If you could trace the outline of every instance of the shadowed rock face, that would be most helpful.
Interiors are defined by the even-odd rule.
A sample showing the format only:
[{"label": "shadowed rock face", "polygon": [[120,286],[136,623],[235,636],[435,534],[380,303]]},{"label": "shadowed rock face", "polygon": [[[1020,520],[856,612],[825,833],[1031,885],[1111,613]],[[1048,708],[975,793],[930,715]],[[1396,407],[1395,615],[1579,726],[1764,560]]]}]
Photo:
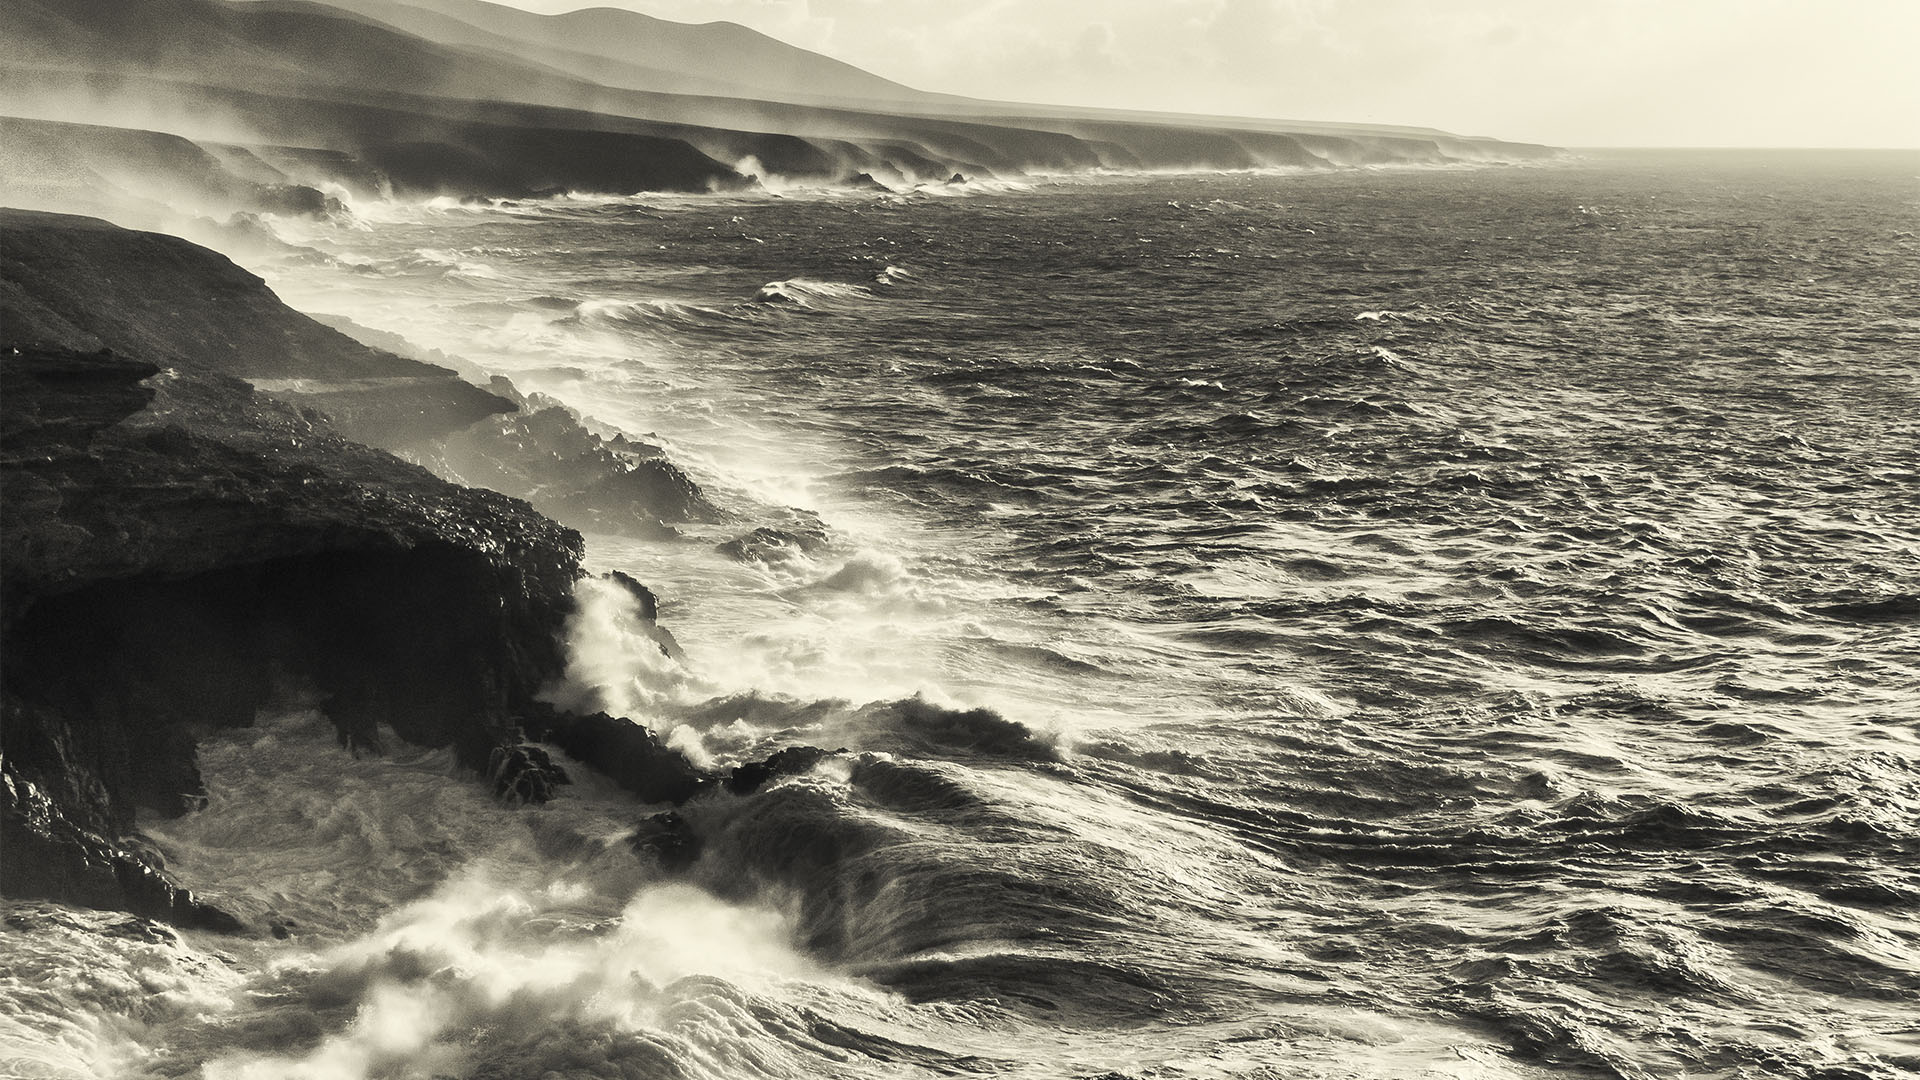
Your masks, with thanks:
[{"label": "shadowed rock face", "polygon": [[0,321],[7,343],[89,351],[104,347],[158,364],[241,377],[279,398],[325,411],[343,434],[373,445],[396,449],[439,437],[491,415],[515,410],[513,403],[460,380],[453,371],[371,348],[285,307],[260,279],[217,254],[175,237],[122,229],[96,219],[0,209]]},{"label": "shadowed rock face", "polygon": [[809,522],[801,522],[787,528],[762,527],[714,546],[718,553],[736,561],[775,564],[801,556],[817,554],[827,550],[830,543],[825,527],[816,520]]},{"label": "shadowed rock face", "polygon": [[673,536],[670,523],[719,520],[720,513],[687,476],[654,449],[619,437],[603,438],[584,427],[576,415],[550,401],[524,398],[502,379],[495,394],[461,379],[449,368],[370,345],[285,307],[259,278],[212,252],[171,236],[123,229],[92,218],[0,209],[7,242],[0,246],[0,322],[9,343],[91,351],[104,347],[173,367],[239,376],[272,397],[324,413],[335,430],[362,443],[408,453],[446,478],[533,500],[538,511],[580,528],[645,537]]},{"label": "shadowed rock face", "polygon": [[682,802],[714,786],[715,780],[693,767],[682,754],[665,746],[653,732],[628,720],[599,712],[583,716],[536,704],[525,711],[521,718],[527,737],[556,745],[570,757],[589,766],[645,802]]},{"label": "shadowed rock face", "polygon": [[622,132],[522,128],[495,124],[445,122],[434,125],[425,139],[371,141],[357,148],[361,159],[384,175],[397,193],[416,196],[455,195],[526,197],[570,191],[625,194],[646,190],[704,191],[747,187],[735,173],[682,140]]}]

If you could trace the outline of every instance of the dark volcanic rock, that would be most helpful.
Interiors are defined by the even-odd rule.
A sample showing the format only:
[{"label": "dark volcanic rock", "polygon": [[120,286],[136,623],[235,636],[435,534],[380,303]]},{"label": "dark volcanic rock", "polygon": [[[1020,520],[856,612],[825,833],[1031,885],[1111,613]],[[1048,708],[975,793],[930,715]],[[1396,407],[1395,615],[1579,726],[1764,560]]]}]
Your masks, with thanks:
[{"label": "dark volcanic rock", "polygon": [[634,598],[639,617],[648,622],[654,622],[658,617],[658,601],[656,595],[646,586],[630,576],[615,569],[603,575],[606,579],[618,585]]},{"label": "dark volcanic rock", "polygon": [[130,814],[123,825],[103,784],[75,759],[65,720],[40,712],[8,695],[0,695],[0,729],[8,754],[0,769],[0,889],[7,896],[57,899],[87,907],[122,909],[188,926],[227,931],[241,928],[232,916],[195,898],[191,891],[176,886],[165,875],[160,858],[142,844],[126,842]]},{"label": "dark volcanic rock", "polygon": [[664,745],[652,731],[631,721],[602,713],[580,716],[537,703],[524,711],[521,719],[527,738],[556,745],[571,757],[606,776],[644,801],[682,803],[713,784],[712,779],[693,767],[682,754]]},{"label": "dark volcanic rock", "polygon": [[663,654],[675,660],[685,661],[686,654],[670,631],[658,623],[658,602],[651,590],[625,573],[615,570],[602,575],[603,579],[619,586],[634,598],[637,614],[641,622],[641,628],[658,646]]},{"label": "dark volcanic rock", "polygon": [[550,755],[541,747],[523,744],[516,746],[499,746],[494,750],[489,772],[497,796],[510,802],[538,805],[550,801],[559,786],[571,783],[571,779],[564,770],[552,762]]},{"label": "dark volcanic rock", "polygon": [[841,754],[846,751],[829,751],[807,746],[794,746],[782,749],[763,761],[746,763],[735,768],[725,781],[726,790],[741,795],[751,794],[770,780],[783,776],[805,774],[823,759]]},{"label": "dark volcanic rock", "polygon": [[689,822],[676,811],[667,811],[647,817],[639,825],[629,842],[637,853],[654,856],[664,869],[672,871],[683,870],[696,861],[703,846]]},{"label": "dark volcanic rock", "polygon": [[582,530],[663,539],[678,535],[669,523],[717,521],[724,517],[693,480],[665,457],[662,447],[589,428],[577,412],[542,394],[523,394],[505,376],[488,376],[452,356],[419,348],[397,335],[370,330],[338,317],[322,317],[322,321],[363,342],[419,361],[461,369],[470,379],[488,378],[487,390],[519,408],[519,415],[488,417],[434,444],[409,447],[409,456],[454,482],[486,487],[530,502],[541,512]]},{"label": "dark volcanic rock", "polygon": [[401,448],[439,437],[497,413],[514,411],[514,404],[459,379],[452,371],[370,348],[283,305],[260,279],[217,254],[175,237],[122,229],[97,219],[0,209],[0,321],[6,344],[89,351],[105,347],[161,365],[235,376],[278,398],[324,410],[344,435],[378,446]]},{"label": "dark volcanic rock", "polygon": [[8,397],[4,411],[0,411],[0,444],[8,448],[51,447],[85,444],[95,433],[148,406],[156,392],[143,381],[161,373],[159,368],[145,362],[115,357],[110,350],[102,350],[78,359],[66,353],[16,353],[6,358],[0,377],[22,392]]},{"label": "dark volcanic rock", "polygon": [[[502,798],[537,804],[569,779],[541,748],[521,742],[519,720],[648,801],[682,801],[710,781],[644,729],[606,716],[576,717],[537,703],[533,696],[564,670],[561,639],[579,570],[580,536],[507,495],[455,485],[340,432],[405,446],[517,406],[436,368],[361,345],[282,306],[257,278],[186,242],[76,218],[1,211],[8,242],[0,254],[0,490],[0,713],[3,723],[0,890],[232,929],[234,922],[176,887],[136,830],[138,813],[184,814],[205,802],[194,746],[210,730],[248,724],[285,689],[315,693],[346,748],[378,751],[382,731],[419,746],[452,746],[462,766],[486,773]],[[640,444],[590,433],[567,411],[544,408],[499,429],[527,436],[516,457],[490,465],[503,485],[541,491],[586,520],[644,524],[716,514],[689,480]],[[650,620],[657,605],[642,585],[626,580]]]},{"label": "dark volcanic rock", "polygon": [[564,666],[559,643],[578,570],[580,537],[514,499],[448,484],[416,466],[340,437],[310,412],[267,398],[234,378],[68,351],[29,349],[0,354],[0,666],[4,671],[4,890],[199,922],[212,918],[175,890],[131,834],[136,808],[169,815],[192,809],[204,795],[194,761],[194,739],[212,728],[249,724],[282,682],[312,687],[349,745],[373,746],[378,724],[421,746],[452,746],[465,766],[484,770],[496,746],[513,743],[513,720]]}]

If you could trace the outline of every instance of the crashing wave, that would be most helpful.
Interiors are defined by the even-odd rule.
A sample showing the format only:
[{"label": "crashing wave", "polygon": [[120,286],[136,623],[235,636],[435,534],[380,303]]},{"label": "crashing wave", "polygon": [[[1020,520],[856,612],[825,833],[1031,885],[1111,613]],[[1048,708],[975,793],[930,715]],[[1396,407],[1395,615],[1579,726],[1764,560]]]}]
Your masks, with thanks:
[{"label": "crashing wave", "polygon": [[753,297],[754,302],[772,305],[789,305],[811,308],[819,305],[853,301],[865,301],[874,299],[875,295],[868,287],[806,278],[794,278],[766,283]]}]

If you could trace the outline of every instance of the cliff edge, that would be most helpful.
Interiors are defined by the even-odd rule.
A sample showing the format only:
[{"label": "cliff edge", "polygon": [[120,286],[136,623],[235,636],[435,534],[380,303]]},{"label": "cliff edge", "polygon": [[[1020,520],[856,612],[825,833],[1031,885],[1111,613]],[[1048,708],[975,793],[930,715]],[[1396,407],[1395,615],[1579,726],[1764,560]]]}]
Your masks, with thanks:
[{"label": "cliff edge", "polygon": [[[0,211],[6,237],[0,287],[0,794],[0,893],[127,910],[191,925],[236,929],[233,920],[177,888],[137,829],[141,816],[186,814],[205,801],[194,746],[209,731],[252,724],[258,711],[290,696],[318,703],[352,752],[378,751],[383,736],[453,750],[462,766],[488,774],[502,793],[543,796],[565,778],[523,736],[528,730],[572,750],[578,732],[612,726],[619,738],[574,754],[650,801],[688,798],[706,779],[643,728],[607,717],[571,717],[535,699],[565,669],[562,638],[580,571],[581,536],[514,497],[458,485],[343,434],[341,429],[407,432],[421,401],[434,402],[439,424],[458,420],[464,399],[491,414],[494,397],[427,366],[356,344],[280,305],[252,276],[193,244],[77,219]],[[233,373],[316,382],[354,377],[411,379],[433,391],[383,409],[376,394],[340,428],[304,393],[264,392]]]}]

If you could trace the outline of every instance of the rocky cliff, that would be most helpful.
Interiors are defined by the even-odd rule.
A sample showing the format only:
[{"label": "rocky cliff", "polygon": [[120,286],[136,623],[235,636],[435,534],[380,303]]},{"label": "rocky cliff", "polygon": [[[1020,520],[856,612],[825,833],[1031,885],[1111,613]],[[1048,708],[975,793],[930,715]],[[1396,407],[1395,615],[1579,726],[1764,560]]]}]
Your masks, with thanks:
[{"label": "rocky cliff", "polygon": [[377,749],[381,729],[423,746],[451,746],[469,767],[484,768],[541,686],[563,668],[558,641],[579,567],[580,537],[505,496],[448,484],[415,466],[343,438],[310,413],[265,397],[237,380],[96,354],[25,348],[0,357],[0,477],[6,508],[0,523],[0,666],[4,667],[5,890],[203,922],[193,903],[174,894],[133,835],[137,812],[179,815],[205,795],[194,762],[194,739],[213,728],[246,725],[280,693],[316,695],[348,747]]},{"label": "rocky cliff", "polygon": [[[575,718],[538,703],[535,694],[564,671],[561,639],[582,554],[580,536],[510,496],[459,486],[341,432],[410,432],[426,411],[429,431],[501,401],[436,369],[358,345],[279,305],[252,276],[192,244],[85,221],[0,211],[6,239],[0,284],[0,832],[0,892],[129,910],[190,924],[232,928],[232,922],[174,887],[136,829],[141,815],[189,813],[205,795],[195,761],[196,739],[215,728],[251,725],[257,712],[287,694],[318,702],[352,752],[378,751],[383,735],[454,750],[459,761],[520,798],[542,798],[560,778],[537,749],[520,746],[528,728],[651,801],[684,799],[706,780],[643,729],[606,717]],[[277,388],[360,378],[427,388],[395,411],[371,395],[338,427],[312,405],[339,403],[309,391]],[[233,375],[277,376],[272,395]]]},{"label": "rocky cliff", "polygon": [[221,256],[174,236],[122,229],[94,218],[0,209],[0,321],[8,343],[84,351],[106,348],[165,366],[178,366],[243,378],[289,402],[324,410],[342,434],[372,445],[396,449],[434,440],[493,414],[513,412],[516,404],[463,381],[451,370],[370,348],[283,305],[259,278]]},{"label": "rocky cliff", "polygon": [[719,521],[721,514],[687,476],[652,447],[594,434],[558,403],[525,397],[503,378],[482,389],[440,364],[424,360],[404,341],[346,324],[349,334],[282,305],[261,279],[214,252],[169,235],[124,229],[94,218],[0,208],[0,324],[7,344],[88,352],[104,348],[173,368],[235,376],[277,399],[324,413],[333,429],[357,441],[402,453],[455,483],[477,485],[529,500],[542,512],[576,528],[646,537],[673,535],[673,523]]}]

